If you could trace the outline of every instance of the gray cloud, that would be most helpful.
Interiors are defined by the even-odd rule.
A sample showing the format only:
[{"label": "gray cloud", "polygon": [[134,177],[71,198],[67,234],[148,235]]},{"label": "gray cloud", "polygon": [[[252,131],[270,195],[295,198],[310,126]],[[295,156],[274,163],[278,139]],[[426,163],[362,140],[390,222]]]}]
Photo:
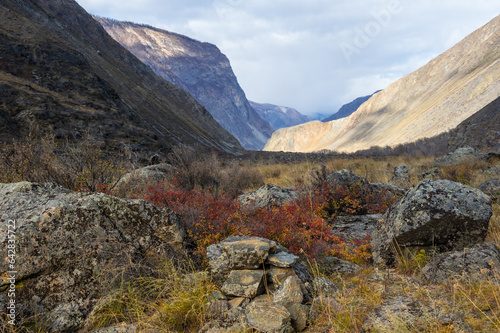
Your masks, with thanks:
[{"label": "gray cloud", "polygon": [[334,112],[343,104],[355,98],[386,87],[399,78],[417,69],[453,45],[500,13],[500,2],[493,0],[444,0],[440,1],[422,0],[418,1],[400,0],[268,0],[212,0],[208,1],[182,0],[144,0],[140,1],[118,0],[78,0],[79,4],[92,14],[140,23],[146,23],[157,27],[187,35],[198,40],[216,44],[228,57],[241,85],[249,99],[293,107],[304,113],[323,112],[329,114]]}]

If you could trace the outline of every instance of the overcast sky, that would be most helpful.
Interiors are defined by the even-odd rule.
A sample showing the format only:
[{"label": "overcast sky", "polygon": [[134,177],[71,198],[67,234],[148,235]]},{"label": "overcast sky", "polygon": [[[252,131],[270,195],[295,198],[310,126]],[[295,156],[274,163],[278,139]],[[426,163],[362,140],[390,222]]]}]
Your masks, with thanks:
[{"label": "overcast sky", "polygon": [[386,87],[391,83],[417,69],[458,42],[466,36],[500,14],[500,1],[496,0],[319,0],[89,0],[76,0],[89,13],[110,18],[148,24],[163,29],[183,34],[201,41],[215,44],[229,59],[240,84],[249,100],[292,107],[305,114],[322,113],[329,115],[337,111],[340,106],[356,98]]}]

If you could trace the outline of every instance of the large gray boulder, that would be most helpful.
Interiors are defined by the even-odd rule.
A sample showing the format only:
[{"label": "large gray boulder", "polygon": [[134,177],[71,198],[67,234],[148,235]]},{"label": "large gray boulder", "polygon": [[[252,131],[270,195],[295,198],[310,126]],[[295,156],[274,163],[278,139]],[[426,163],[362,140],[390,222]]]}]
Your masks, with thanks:
[{"label": "large gray boulder", "polygon": [[140,168],[132,171],[122,176],[121,178],[113,189],[114,193],[122,195],[135,190],[143,189],[148,185],[150,185],[164,181],[168,176],[174,172],[174,168],[171,164],[163,163]]},{"label": "large gray boulder", "polygon": [[281,188],[272,184],[268,184],[263,186],[257,190],[240,196],[238,201],[243,205],[250,205],[254,207],[265,207],[267,208],[275,206],[280,206],[285,204],[291,201],[297,200],[298,196],[296,192],[290,189],[285,188]]},{"label": "large gray boulder", "polygon": [[483,242],[487,232],[490,218],[492,214],[491,199],[481,191],[462,184],[446,180],[439,180],[435,181],[424,181],[411,188],[408,193],[395,204],[385,213],[383,222],[378,224],[372,235],[372,244],[373,258],[376,264],[383,265],[395,265],[395,253],[411,247],[426,248],[432,248],[439,253],[454,250],[459,250]]},{"label": "large gray boulder", "polygon": [[[0,256],[7,259],[8,221],[15,221],[16,249],[14,266],[0,265],[0,275],[4,276],[9,271],[16,270],[16,282],[22,282],[22,287],[16,288],[16,307],[18,318],[27,318],[35,313],[47,315],[48,325],[58,331],[76,331],[95,303],[96,298],[100,297],[100,286],[108,278],[114,277],[119,271],[126,271],[149,256],[178,255],[186,233],[180,217],[169,209],[157,207],[142,200],[125,200],[102,194],[76,193],[56,185],[23,182],[10,184],[0,184]],[[50,318],[59,318],[51,323]],[[69,315],[64,319],[64,313]]]},{"label": "large gray boulder", "polygon": [[483,243],[470,248],[466,248],[462,250],[449,252],[434,257],[423,269],[423,273],[427,280],[434,283],[438,283],[451,278],[479,279],[484,280],[490,278],[498,278],[500,275],[500,252],[497,246],[492,243]]},{"label": "large gray boulder", "polygon": [[326,180],[331,188],[335,189],[339,187],[344,187],[349,188],[354,186],[358,186],[365,187],[370,183],[366,179],[359,176],[345,169],[340,171],[329,174],[326,178]]}]

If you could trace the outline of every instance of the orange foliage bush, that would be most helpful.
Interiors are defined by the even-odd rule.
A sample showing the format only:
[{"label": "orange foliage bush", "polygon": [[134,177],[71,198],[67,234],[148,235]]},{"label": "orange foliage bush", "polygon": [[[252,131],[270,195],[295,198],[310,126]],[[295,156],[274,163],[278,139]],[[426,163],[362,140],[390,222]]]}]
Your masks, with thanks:
[{"label": "orange foliage bush", "polygon": [[326,185],[316,189],[315,193],[309,198],[304,197],[279,207],[263,208],[256,208],[243,206],[238,202],[223,195],[216,195],[207,191],[192,190],[188,191],[168,188],[163,185],[149,186],[144,199],[154,204],[167,207],[181,214],[189,234],[195,240],[198,254],[204,255],[208,246],[219,242],[231,235],[249,235],[267,238],[276,241],[297,255],[303,251],[310,258],[314,260],[325,256],[336,256],[346,260],[360,263],[371,258],[369,247],[369,238],[351,241],[347,241],[342,236],[333,234],[324,216],[340,212],[350,214],[362,212],[380,212],[387,208],[387,204],[376,195],[366,197],[366,193],[359,189],[338,189],[334,191]]}]

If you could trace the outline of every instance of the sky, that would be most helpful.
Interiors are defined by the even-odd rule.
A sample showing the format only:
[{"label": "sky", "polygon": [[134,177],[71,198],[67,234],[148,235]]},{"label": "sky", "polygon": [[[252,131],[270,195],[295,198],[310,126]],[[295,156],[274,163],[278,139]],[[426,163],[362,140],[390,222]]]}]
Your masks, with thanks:
[{"label": "sky", "polygon": [[114,19],[145,24],[185,35],[203,42],[215,44],[229,59],[234,72],[248,99],[261,103],[268,103],[295,108],[304,114],[313,115],[319,113],[327,115],[335,113],[343,104],[385,88],[398,79],[416,70],[500,14],[500,1],[492,0],[306,0],[76,0],[82,7],[92,14]]}]

